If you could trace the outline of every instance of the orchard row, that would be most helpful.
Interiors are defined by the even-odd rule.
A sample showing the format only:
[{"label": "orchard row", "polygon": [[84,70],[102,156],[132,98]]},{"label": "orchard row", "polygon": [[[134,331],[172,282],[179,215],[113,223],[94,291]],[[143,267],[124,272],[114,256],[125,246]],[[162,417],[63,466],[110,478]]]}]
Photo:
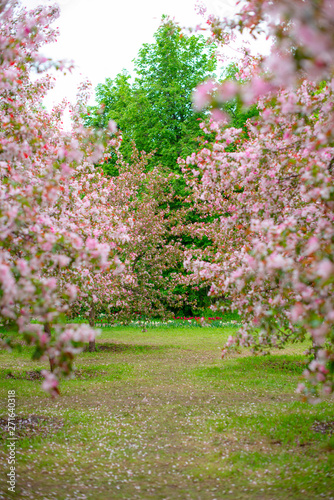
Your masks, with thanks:
[{"label": "orchard row", "polygon": [[[122,148],[122,131],[112,119],[103,125],[86,124],[89,84],[81,85],[76,105],[69,105],[73,122],[71,134],[62,129],[61,118],[66,102],[47,113],[40,103],[52,84],[48,68],[65,69],[65,63],[46,60],[39,52],[41,45],[54,41],[57,34],[51,25],[58,15],[57,7],[39,8],[29,12],[19,9],[12,0],[7,0],[0,5],[0,226],[0,314],[4,322],[15,322],[27,342],[35,346],[34,358],[49,356],[52,373],[45,373],[44,389],[57,394],[59,378],[71,373],[74,357],[85,341],[94,347],[96,317],[102,312],[115,322],[134,318],[137,310],[146,316],[166,318],[186,306],[195,307],[194,290],[208,291],[215,311],[227,305],[239,313],[243,324],[236,335],[229,338],[226,348],[239,345],[262,351],[309,337],[313,340],[312,358],[298,391],[310,397],[333,392],[334,350],[334,189],[333,185],[334,135],[334,2],[248,0],[232,20],[222,20],[209,15],[207,22],[216,46],[232,44],[237,32],[247,32],[256,37],[263,29],[274,42],[268,57],[252,57],[247,49],[236,63],[235,77],[219,82],[210,79],[199,85],[193,96],[195,108],[203,113],[201,145],[177,160],[177,168],[167,171],[152,163],[153,153],[138,153],[134,144],[132,155],[124,159]],[[227,122],[234,110],[232,103],[247,107],[256,105],[257,111],[241,129]],[[91,324],[64,325],[63,314],[69,318],[84,313]],[[98,166],[112,158],[118,175],[108,175]],[[181,194],[175,187],[180,177],[186,189]],[[33,69],[45,76],[31,80]],[[2,341],[5,347],[10,347],[10,341]]]}]

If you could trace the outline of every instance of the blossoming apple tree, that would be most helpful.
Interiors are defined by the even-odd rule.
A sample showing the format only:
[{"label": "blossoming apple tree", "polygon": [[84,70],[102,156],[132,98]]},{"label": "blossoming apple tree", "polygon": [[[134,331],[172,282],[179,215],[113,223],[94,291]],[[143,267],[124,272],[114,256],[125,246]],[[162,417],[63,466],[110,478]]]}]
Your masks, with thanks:
[{"label": "blossoming apple tree", "polygon": [[[86,189],[81,202],[87,205],[94,203],[102,207],[106,221],[114,219],[126,229],[125,238],[117,243],[117,252],[122,272],[107,270],[89,272],[87,268],[82,272],[64,271],[64,279],[76,284],[80,291],[71,308],[72,315],[86,314],[93,325],[99,313],[103,313],[105,321],[113,322],[117,320],[128,321],[137,317],[138,313],[149,316],[169,316],[171,307],[177,307],[188,301],[187,295],[175,293],[176,286],[185,281],[180,269],[183,259],[183,247],[179,240],[172,236],[173,229],[182,225],[182,211],[170,213],[169,204],[173,198],[174,192],[169,182],[172,175],[166,176],[157,169],[147,172],[148,161],[152,155],[140,154],[134,149],[130,165],[125,162],[116,147],[118,157],[117,167],[121,173],[112,179],[95,169],[95,175],[99,177],[99,182],[95,184],[89,183],[90,192]],[[100,224],[101,213],[96,224]],[[106,238],[110,237],[107,231]]]},{"label": "blossoming apple tree", "polygon": [[[47,113],[40,104],[52,82],[47,75],[34,81],[30,80],[32,70],[41,73],[51,67],[62,68],[65,64],[51,62],[39,54],[39,48],[44,44],[54,40],[57,33],[49,26],[58,16],[58,7],[39,8],[28,12],[20,8],[17,2],[9,0],[0,3],[0,124],[0,315],[3,322],[15,322],[27,342],[35,346],[34,358],[49,357],[53,374],[45,372],[44,388],[52,394],[58,393],[58,379],[62,374],[67,375],[72,371],[73,358],[82,341],[94,340],[94,330],[87,326],[68,327],[58,324],[59,315],[67,310],[70,303],[76,298],[77,290],[71,282],[60,286],[57,276],[64,268],[73,269],[117,267],[110,245],[101,240],[99,233],[90,235],[81,229],[80,216],[64,212],[64,207],[72,207],[76,212],[77,206],[73,200],[73,177],[81,176],[89,183],[93,163],[98,161],[110,140],[102,135],[95,135],[81,126],[79,119],[75,120],[73,134],[68,134],[62,131],[60,118],[62,107],[55,109],[53,113]],[[2,339],[3,346],[11,348],[11,339]],[[55,339],[51,338],[50,323],[55,327]],[[116,239],[123,236],[115,229],[113,233]],[[111,218],[110,223],[116,229],[117,221],[113,223]],[[86,225],[92,222],[87,218]],[[38,320],[33,325],[32,319]]]},{"label": "blossoming apple tree", "polygon": [[[210,105],[217,110],[225,102],[237,95],[247,106],[257,100],[261,115],[248,124],[250,138],[241,140],[241,130],[226,127],[222,120],[203,127],[204,131],[216,134],[216,142],[189,157],[183,164],[200,211],[220,215],[213,223],[192,228],[200,235],[207,234],[214,243],[208,256],[188,254],[187,264],[196,273],[212,280],[211,295],[226,295],[245,321],[238,334],[228,339],[227,348],[234,345],[252,346],[257,350],[269,349],[310,336],[313,342],[313,359],[304,373],[307,382],[299,385],[298,391],[310,397],[333,392],[334,344],[334,192],[333,182],[334,144],[333,138],[334,2],[304,0],[268,2],[261,0],[252,0],[244,3],[234,20],[209,18],[214,35],[221,40],[232,31],[249,31],[255,36],[263,30],[274,39],[271,55],[261,58],[253,65],[251,77],[242,85],[237,82],[226,82],[220,86],[208,81],[197,89],[194,99],[196,106]],[[249,68],[240,62],[240,74],[243,79]]]}]

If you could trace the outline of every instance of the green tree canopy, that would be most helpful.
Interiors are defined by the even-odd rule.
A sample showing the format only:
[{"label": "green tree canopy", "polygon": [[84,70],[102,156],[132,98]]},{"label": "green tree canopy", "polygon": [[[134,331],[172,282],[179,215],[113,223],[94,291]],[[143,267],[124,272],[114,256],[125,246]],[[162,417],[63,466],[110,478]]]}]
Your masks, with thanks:
[{"label": "green tree canopy", "polygon": [[[136,74],[134,80],[125,70],[113,79],[107,78],[104,84],[98,84],[96,91],[97,106],[90,108],[87,124],[99,127],[105,127],[110,119],[115,120],[123,135],[122,152],[126,161],[130,160],[132,152],[131,141],[134,141],[138,150],[149,152],[157,150],[152,161],[174,171],[178,171],[177,158],[180,156],[184,157],[198,148],[197,138],[201,133],[199,122],[206,117],[204,113],[197,113],[193,110],[191,96],[193,91],[198,84],[210,76],[214,76],[217,63],[214,46],[201,35],[196,34],[186,35],[170,18],[164,17],[162,23],[155,34],[155,43],[143,45],[134,64]],[[112,174],[112,164],[108,169]]]}]

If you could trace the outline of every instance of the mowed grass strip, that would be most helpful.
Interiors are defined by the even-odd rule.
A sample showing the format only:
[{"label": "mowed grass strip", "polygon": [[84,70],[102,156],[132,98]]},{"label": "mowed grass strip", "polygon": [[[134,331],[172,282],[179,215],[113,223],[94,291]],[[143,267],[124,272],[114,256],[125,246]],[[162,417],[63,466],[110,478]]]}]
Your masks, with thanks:
[{"label": "mowed grass strip", "polygon": [[[0,350],[0,370],[1,399],[0,430],[2,427],[0,498],[58,499],[201,499],[295,499],[334,498],[333,457],[334,408],[333,399],[314,405],[300,402],[294,391],[304,368],[303,352],[308,344],[289,345],[284,351],[274,352],[269,356],[250,356],[246,350],[221,361],[219,351],[234,328],[154,329],[143,332],[136,328],[118,327],[104,330],[97,343],[97,353],[83,352],[76,360],[76,378],[61,383],[61,398],[52,401],[41,389],[41,380],[38,374],[48,363],[30,361],[31,348],[24,347],[13,355]],[[8,389],[15,389],[17,396],[17,494],[11,496],[6,489],[6,399]]]}]

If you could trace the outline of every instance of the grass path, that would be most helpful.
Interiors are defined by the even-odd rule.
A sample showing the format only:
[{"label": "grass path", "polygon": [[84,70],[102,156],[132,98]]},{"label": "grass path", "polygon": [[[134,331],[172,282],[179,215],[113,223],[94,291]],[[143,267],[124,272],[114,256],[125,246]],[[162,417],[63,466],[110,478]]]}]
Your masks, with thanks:
[{"label": "grass path", "polygon": [[0,417],[5,418],[7,391],[14,388],[17,395],[17,413],[20,418],[17,430],[17,496],[9,494],[5,483],[7,466],[6,431],[2,433],[0,452],[0,499],[20,498],[48,500],[166,499],[303,499],[334,498],[333,455],[334,403],[329,401],[314,406],[300,402],[294,392],[303,368],[303,352],[307,346],[297,345],[266,357],[252,357],[246,352],[221,361],[219,349],[232,330],[211,328],[153,330],[143,333],[136,329],[122,327],[105,329],[98,342],[102,350],[96,353],[82,353],[77,360],[78,379],[62,382],[62,396],[55,401],[48,398],[41,389],[35,371],[42,368],[43,364],[29,360],[30,349],[26,347],[14,356],[0,350]]}]

